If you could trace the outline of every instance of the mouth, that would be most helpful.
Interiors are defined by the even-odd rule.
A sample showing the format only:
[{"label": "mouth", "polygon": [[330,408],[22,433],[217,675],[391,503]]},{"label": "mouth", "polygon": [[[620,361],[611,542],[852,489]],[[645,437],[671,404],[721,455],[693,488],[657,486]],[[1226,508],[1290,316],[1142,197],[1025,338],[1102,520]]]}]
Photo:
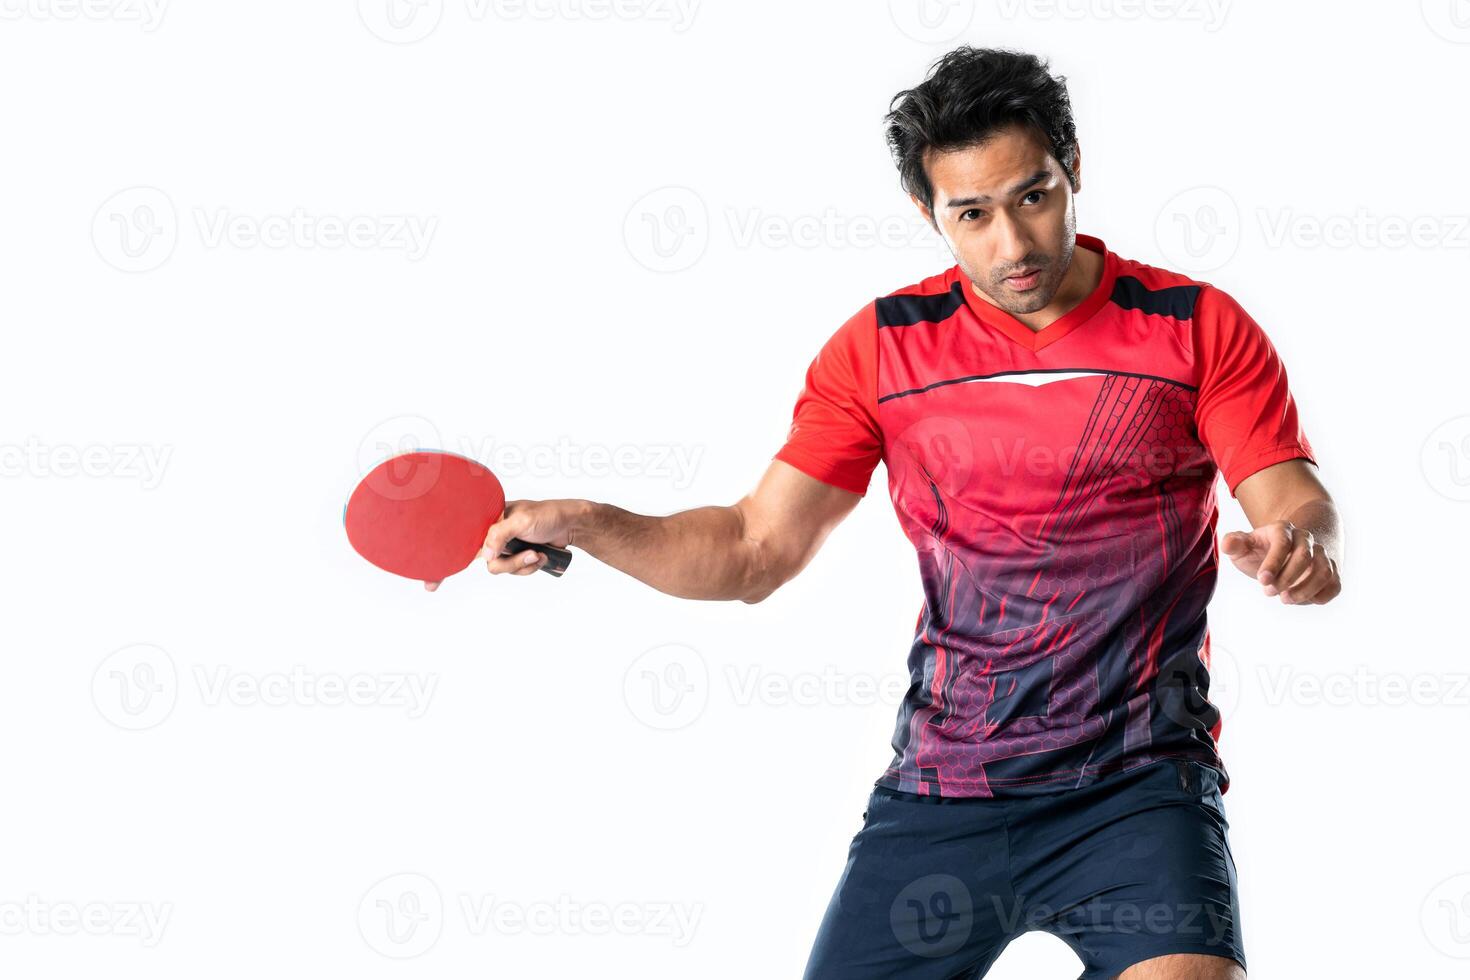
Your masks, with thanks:
[{"label": "mouth", "polygon": [[1038,285],[1042,270],[1038,269],[1024,270],[1019,274],[1007,277],[1002,281],[1014,291],[1028,291]]}]

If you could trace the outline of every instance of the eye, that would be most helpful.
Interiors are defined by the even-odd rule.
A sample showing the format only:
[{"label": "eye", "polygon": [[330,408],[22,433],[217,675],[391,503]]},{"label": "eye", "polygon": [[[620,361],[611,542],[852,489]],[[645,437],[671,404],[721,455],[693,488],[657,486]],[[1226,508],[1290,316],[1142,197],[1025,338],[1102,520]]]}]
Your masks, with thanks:
[{"label": "eye", "polygon": [[[962,213],[959,220],[963,222],[967,220],[978,220],[978,216],[984,213],[977,209],[969,209]],[[971,219],[967,217],[970,215],[976,215],[977,219]]]},{"label": "eye", "polygon": [[1046,192],[1039,190],[1033,190],[1023,197],[1023,204],[1034,197],[1037,199],[1034,203],[1040,203],[1040,200],[1046,196]]}]

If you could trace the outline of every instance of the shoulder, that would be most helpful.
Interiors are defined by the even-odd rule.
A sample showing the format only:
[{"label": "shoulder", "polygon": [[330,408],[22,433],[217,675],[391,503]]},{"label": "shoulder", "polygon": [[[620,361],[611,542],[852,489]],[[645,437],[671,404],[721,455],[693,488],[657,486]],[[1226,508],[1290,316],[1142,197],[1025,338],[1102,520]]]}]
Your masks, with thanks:
[{"label": "shoulder", "polygon": [[952,306],[956,309],[965,302],[958,278],[961,274],[958,264],[945,270],[915,282],[900,286],[869,300],[853,313],[831,336],[825,346],[864,352],[872,350],[876,344],[876,335],[879,328],[905,325],[923,321],[944,319],[945,308]]},{"label": "shoulder", "polygon": [[1118,270],[1112,301],[1123,307],[1140,309],[1144,312],[1169,315],[1180,321],[1190,321],[1197,337],[1227,334],[1244,329],[1258,328],[1235,297],[1217,284],[1176,271],[1115,255]]},{"label": "shoulder", "polygon": [[1179,321],[1197,320],[1209,312],[1216,300],[1217,289],[1212,283],[1172,270],[1148,264],[1137,260],[1116,256],[1117,274],[1112,297],[1116,304],[1128,309],[1138,309],[1145,313],[1157,313],[1170,316]]},{"label": "shoulder", "polygon": [[939,295],[951,292],[958,283],[961,272],[959,266],[955,264],[942,271],[915,282],[894,289],[882,296],[879,300],[913,296]]},{"label": "shoulder", "polygon": [[896,288],[873,301],[875,327],[905,326],[924,321],[935,322],[943,321],[964,305],[965,301],[960,279],[962,273],[958,264],[918,281]]}]

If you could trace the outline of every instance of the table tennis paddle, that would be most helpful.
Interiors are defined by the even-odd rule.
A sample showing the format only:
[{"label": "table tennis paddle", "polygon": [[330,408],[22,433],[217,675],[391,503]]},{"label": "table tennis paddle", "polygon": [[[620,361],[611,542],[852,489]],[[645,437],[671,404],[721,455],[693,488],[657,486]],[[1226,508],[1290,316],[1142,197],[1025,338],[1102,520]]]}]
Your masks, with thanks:
[{"label": "table tennis paddle", "polygon": [[[344,525],[351,546],[371,563],[394,574],[426,582],[437,582],[466,568],[481,551],[489,527],[503,515],[505,500],[502,484],[488,468],[469,458],[448,452],[420,450],[397,455],[380,463],[359,482],[344,508]],[[548,557],[539,570],[560,577],[573,557],[568,549],[511,538],[504,551],[512,555],[530,548]]]}]

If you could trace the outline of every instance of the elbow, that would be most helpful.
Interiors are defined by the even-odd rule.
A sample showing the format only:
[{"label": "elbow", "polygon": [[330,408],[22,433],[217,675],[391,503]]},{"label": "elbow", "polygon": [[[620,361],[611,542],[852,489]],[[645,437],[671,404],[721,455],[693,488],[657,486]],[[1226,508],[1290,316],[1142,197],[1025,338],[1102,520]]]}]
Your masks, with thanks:
[{"label": "elbow", "polygon": [[767,569],[763,569],[761,573],[754,575],[740,596],[740,601],[749,604],[756,604],[764,600],[774,593],[785,581],[784,577],[772,573]]},{"label": "elbow", "polygon": [[776,587],[768,587],[755,592],[746,594],[740,598],[740,601],[747,604],[756,604],[761,602],[776,591]]},{"label": "elbow", "polygon": [[790,577],[783,562],[759,541],[747,539],[747,558],[744,578],[739,596],[741,601],[747,604],[756,604],[766,599],[780,588]]}]

